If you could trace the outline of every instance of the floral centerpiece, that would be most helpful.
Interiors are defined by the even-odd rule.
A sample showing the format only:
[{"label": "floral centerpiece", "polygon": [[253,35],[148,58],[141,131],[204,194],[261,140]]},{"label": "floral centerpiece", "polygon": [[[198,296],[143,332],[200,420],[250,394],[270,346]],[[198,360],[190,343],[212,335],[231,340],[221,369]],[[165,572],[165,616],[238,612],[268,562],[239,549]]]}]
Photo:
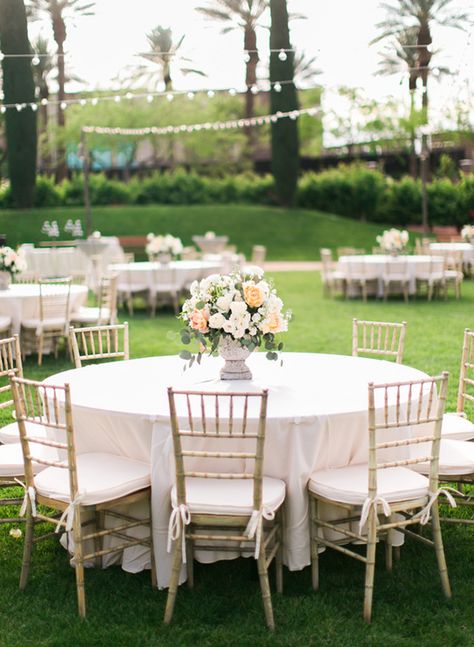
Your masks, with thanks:
[{"label": "floral centerpiece", "polygon": [[9,247],[5,246],[0,248],[0,289],[6,289],[10,283],[12,275],[25,271],[27,268],[24,251],[20,249],[17,251]]},{"label": "floral centerpiece", "polygon": [[401,253],[405,249],[409,239],[409,233],[405,230],[400,230],[392,228],[384,231],[382,235],[377,236],[376,240],[380,247],[387,253],[394,255]]},{"label": "floral centerpiece", "polygon": [[[283,303],[272,284],[263,278],[263,271],[256,267],[243,272],[237,272],[226,275],[212,275],[200,281],[193,282],[190,289],[191,295],[183,305],[180,317],[187,326],[181,333],[182,343],[189,344],[193,338],[201,345],[196,359],[199,363],[203,353],[214,354],[218,351],[227,362],[221,372],[221,379],[251,379],[251,374],[244,361],[257,347],[264,346],[268,360],[276,360],[283,347],[282,342],[277,342],[276,335],[287,330],[291,315],[289,311],[283,312]],[[193,363],[196,358],[189,350],[182,350],[180,357]]]},{"label": "floral centerpiece", "polygon": [[167,262],[181,254],[183,250],[183,246],[180,239],[169,234],[156,236],[150,232],[147,236],[146,252],[150,259],[157,259],[163,262]]},{"label": "floral centerpiece", "polygon": [[463,239],[470,243],[474,243],[474,225],[465,225],[461,230],[461,235]]}]

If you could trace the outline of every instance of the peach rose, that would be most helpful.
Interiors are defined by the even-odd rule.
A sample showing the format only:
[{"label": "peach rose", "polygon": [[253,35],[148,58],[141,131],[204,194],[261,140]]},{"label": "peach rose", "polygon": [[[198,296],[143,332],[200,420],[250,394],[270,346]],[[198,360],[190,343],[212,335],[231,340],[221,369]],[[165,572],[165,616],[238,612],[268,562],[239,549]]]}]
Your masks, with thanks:
[{"label": "peach rose", "polygon": [[190,327],[203,333],[208,332],[208,321],[209,317],[205,310],[194,309],[189,318],[189,323]]},{"label": "peach rose", "polygon": [[264,322],[262,322],[261,329],[263,334],[272,333],[274,334],[280,332],[282,328],[282,320],[280,314],[277,312],[269,312],[268,316]]},{"label": "peach rose", "polygon": [[256,308],[260,307],[263,303],[265,299],[265,294],[262,288],[257,285],[251,284],[244,284],[243,289],[245,302],[250,306],[248,307]]}]

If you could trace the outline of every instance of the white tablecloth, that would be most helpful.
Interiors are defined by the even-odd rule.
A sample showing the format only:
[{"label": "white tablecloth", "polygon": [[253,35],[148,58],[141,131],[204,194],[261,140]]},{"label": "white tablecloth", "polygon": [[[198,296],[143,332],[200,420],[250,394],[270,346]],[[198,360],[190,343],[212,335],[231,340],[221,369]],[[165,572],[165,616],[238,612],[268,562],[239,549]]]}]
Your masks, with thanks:
[{"label": "white tablecloth", "polygon": [[464,264],[474,264],[474,245],[467,243],[459,242],[457,243],[430,243],[429,247],[431,251],[437,252],[437,251],[441,252],[462,251],[463,253],[463,260]]},{"label": "white tablecloth", "polygon": [[[12,327],[13,333],[19,333],[22,320],[39,318],[40,314],[39,301],[39,286],[36,284],[13,284],[6,290],[0,290],[0,315],[12,316]],[[72,285],[70,295],[70,311],[71,315],[75,313],[86,303],[88,290],[86,286],[78,285]],[[64,293],[66,289],[59,286],[54,286],[54,293]],[[45,292],[47,292],[47,286],[43,286]]]},{"label": "white tablecloth", "polygon": [[[268,414],[264,469],[265,475],[283,479],[287,486],[284,538],[284,563],[294,571],[309,565],[310,557],[306,484],[313,470],[367,462],[367,386],[369,382],[384,382],[419,379],[426,375],[413,368],[385,361],[334,355],[289,353],[283,355],[283,367],[266,359],[264,353],[255,353],[246,361],[253,372],[253,381],[224,382],[217,379],[222,362],[220,358],[204,358],[202,364],[183,372],[183,362],[174,356],[149,358],[90,366],[65,372],[48,378],[48,384],[70,383],[77,452],[97,451],[109,452],[151,462],[153,535],[159,588],[167,586],[172,562],[166,548],[167,532],[170,509],[170,491],[174,477],[174,469],[166,387],[170,385],[201,390],[231,391],[269,389]],[[122,562],[124,569],[134,572],[142,569],[150,563],[145,551],[139,548],[126,550]],[[213,560],[213,555],[205,553],[202,560]]]},{"label": "white tablecloth", "polygon": [[202,252],[206,254],[209,253],[219,253],[223,252],[228,241],[228,236],[217,236],[209,237],[196,235],[192,237],[193,242],[197,245]]},{"label": "white tablecloth", "polygon": [[131,285],[135,284],[152,288],[159,284],[174,285],[178,291],[182,289],[193,281],[198,280],[216,272],[220,272],[221,264],[219,261],[173,261],[165,265],[155,262],[140,262],[125,264],[110,264],[108,270],[119,273],[118,283],[126,285],[129,281]]},{"label": "white tablecloth", "polygon": [[378,296],[383,296],[383,290],[382,279],[386,264],[390,263],[392,266],[406,261],[408,266],[409,288],[409,293],[413,295],[416,291],[416,278],[429,272],[431,258],[437,271],[442,272],[443,268],[443,257],[433,257],[422,255],[402,255],[398,257],[393,257],[389,255],[358,255],[356,256],[343,256],[339,258],[337,265],[337,270],[344,273],[345,275],[349,275],[349,265],[357,271],[361,271],[365,268],[365,275],[368,280],[376,281],[376,291]]},{"label": "white tablecloth", "polygon": [[74,273],[87,272],[89,268],[89,260],[84,254],[74,247],[56,248],[37,248],[25,246],[25,257],[27,264],[27,271],[37,273],[40,278],[49,277],[47,278],[69,276]]}]

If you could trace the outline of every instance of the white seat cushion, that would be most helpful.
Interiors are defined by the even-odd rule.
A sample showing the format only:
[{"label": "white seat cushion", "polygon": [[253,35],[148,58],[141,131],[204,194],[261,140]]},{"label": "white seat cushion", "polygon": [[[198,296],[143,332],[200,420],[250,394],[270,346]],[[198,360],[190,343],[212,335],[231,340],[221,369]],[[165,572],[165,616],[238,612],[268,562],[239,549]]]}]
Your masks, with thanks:
[{"label": "white seat cushion", "polygon": [[[17,422],[13,422],[0,429],[0,443],[7,444],[16,443],[20,442],[19,428]],[[27,434],[32,436],[43,437],[47,436],[45,428],[38,424],[26,422],[26,426]]]},{"label": "white seat cushion", "polygon": [[462,416],[453,412],[444,414],[441,433],[442,437],[447,437],[451,439],[462,440],[469,440],[474,439],[474,424]]},{"label": "white seat cushion", "polygon": [[[474,443],[460,440],[442,439],[440,445],[439,468],[439,475],[441,479],[444,476],[457,476],[474,474]],[[431,443],[423,443],[410,447],[410,454],[412,458],[430,455],[431,449]],[[429,474],[429,463],[412,464],[412,469],[423,474]]]},{"label": "white seat cushion", "polygon": [[[0,477],[22,477],[24,474],[24,464],[21,443],[16,443],[0,446]],[[38,473],[44,469],[44,465],[32,462],[32,465],[34,473]]]},{"label": "white seat cushion", "polygon": [[10,328],[12,321],[11,317],[2,315],[1,317],[0,315],[0,331],[4,331]]},{"label": "white seat cushion", "polygon": [[56,318],[46,319],[42,320],[38,318],[39,319],[26,319],[21,322],[22,327],[27,328],[31,328],[47,330],[51,329],[53,330],[66,327],[66,320],[63,318]]},{"label": "white seat cushion", "polygon": [[[368,495],[368,464],[359,464],[345,467],[314,472],[311,476],[308,485],[310,491],[327,499],[355,505],[362,505]],[[426,495],[428,491],[428,479],[420,474],[404,467],[396,467],[377,470],[377,494],[389,502],[412,500]]]},{"label": "white seat cushion", "polygon": [[[253,509],[253,480],[246,479],[186,478],[186,501],[191,513],[212,514],[241,515],[251,514]],[[281,480],[263,476],[262,495],[262,505],[266,508],[275,511],[283,503],[285,496],[285,483]],[[176,487],[172,487],[171,498],[173,507],[177,507]]]},{"label": "white seat cushion", "polygon": [[79,312],[72,314],[71,318],[72,322],[87,323],[92,323],[101,321],[110,321],[110,311],[108,308],[90,307],[81,307]]},{"label": "white seat cushion", "polygon": [[145,283],[141,284],[142,283],[134,283],[128,284],[118,284],[117,288],[118,292],[125,293],[139,292],[143,292],[148,291],[149,285]]},{"label": "white seat cushion", "polygon": [[[82,505],[92,505],[113,500],[150,486],[150,464],[120,456],[104,453],[87,453],[76,456],[79,492],[82,497]],[[48,467],[34,480],[38,494],[63,501],[70,501],[69,478],[69,470],[56,467]]]}]

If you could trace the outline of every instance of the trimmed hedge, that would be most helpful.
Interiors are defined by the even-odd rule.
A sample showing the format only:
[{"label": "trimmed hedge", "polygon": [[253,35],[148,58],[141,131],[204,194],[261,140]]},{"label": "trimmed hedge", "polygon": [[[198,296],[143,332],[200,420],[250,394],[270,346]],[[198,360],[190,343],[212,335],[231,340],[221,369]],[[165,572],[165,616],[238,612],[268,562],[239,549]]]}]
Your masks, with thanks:
[{"label": "trimmed hedge", "polygon": [[[395,181],[379,172],[360,165],[342,166],[319,173],[307,173],[300,178],[298,186],[297,205],[304,208],[325,211],[350,218],[398,225],[421,224],[421,182],[408,177]],[[90,179],[91,201],[93,205],[121,204],[226,204],[235,203],[273,205],[277,203],[273,177],[247,174],[213,178],[178,170],[172,173],[156,174],[143,179],[133,178],[128,184],[115,180],[108,179],[103,175],[92,175]],[[452,225],[461,226],[474,218],[474,175],[469,175],[454,183],[445,178],[436,179],[428,185],[430,224],[435,225]],[[35,207],[83,206],[83,177],[77,174],[70,180],[65,180],[60,186],[44,176],[37,179]],[[0,189],[0,207],[9,208],[13,206],[9,186]]]}]

